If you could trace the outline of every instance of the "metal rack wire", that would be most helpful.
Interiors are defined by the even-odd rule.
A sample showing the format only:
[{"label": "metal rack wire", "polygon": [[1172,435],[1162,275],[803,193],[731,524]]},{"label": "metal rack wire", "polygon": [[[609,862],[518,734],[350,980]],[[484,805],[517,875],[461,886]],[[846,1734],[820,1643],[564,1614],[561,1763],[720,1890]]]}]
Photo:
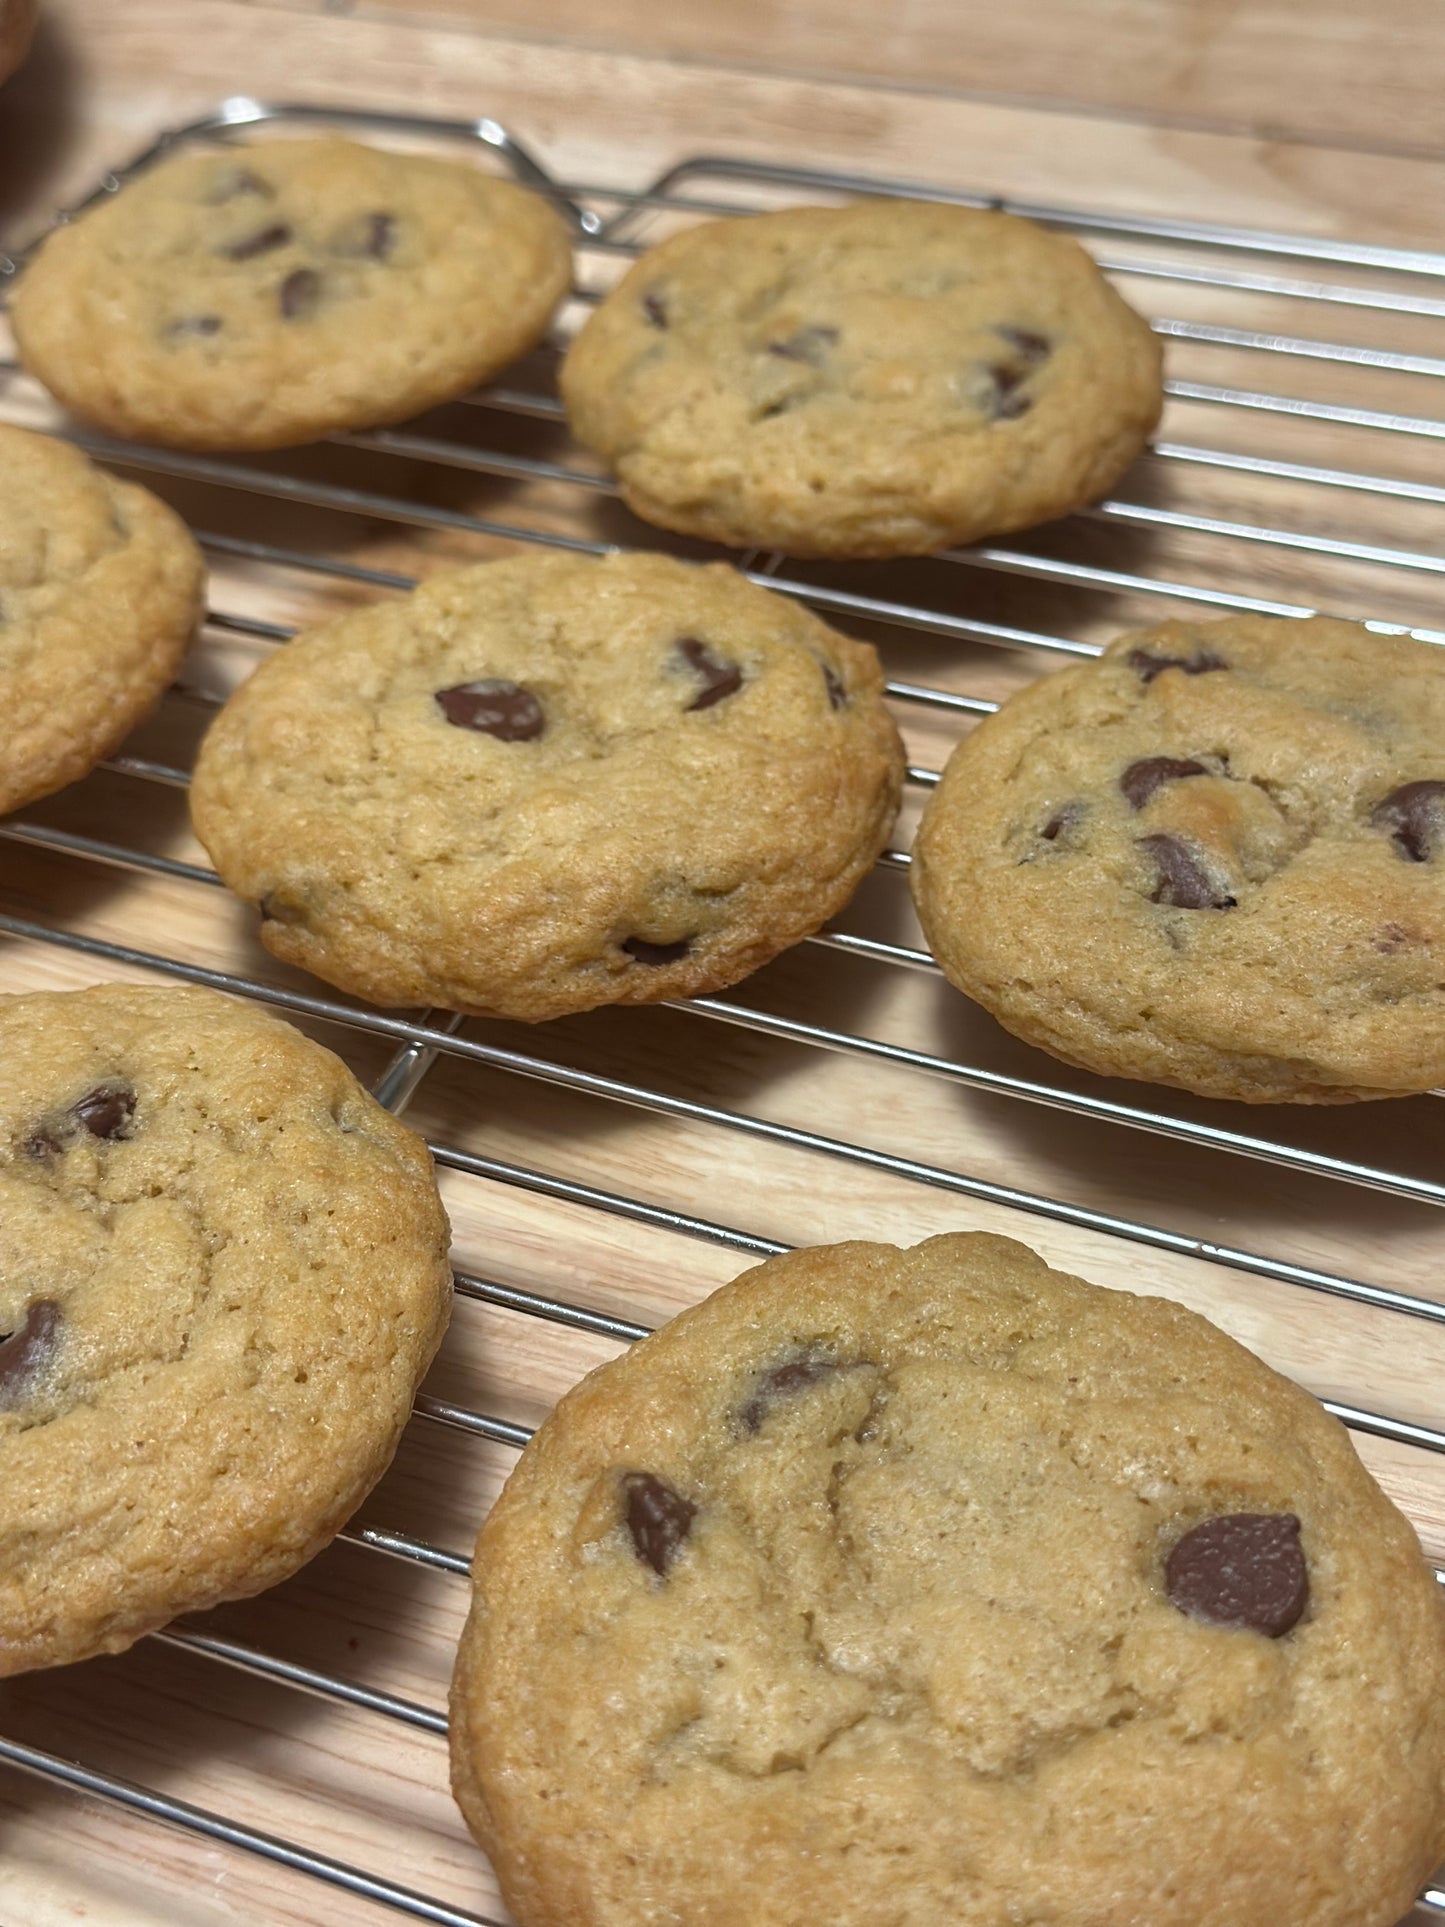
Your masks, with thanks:
[{"label": "metal rack wire", "polygon": [[[1365,392],[1370,382],[1445,376],[1445,360],[1424,352],[1314,336],[1277,315],[1328,316],[1346,338],[1357,320],[1436,324],[1445,314],[1445,255],[1033,205],[857,176],[701,157],[672,168],[643,192],[558,181],[495,121],[456,122],[232,100],[204,119],[168,134],[95,190],[101,198],[179,143],[242,138],[255,127],[325,123],[385,138],[472,143],[567,210],[582,248],[584,305],[641,245],[680,220],[780,203],[884,192],[1003,206],[1088,237],[1111,274],[1235,311],[1240,303],[1263,303],[1265,324],[1187,314],[1154,317],[1158,331],[1207,355],[1255,356],[1281,376],[1269,386],[1173,375],[1167,393],[1195,419],[1229,425],[1215,440],[1157,442],[1150,466],[1172,484],[1221,477],[1300,489],[1319,518],[1310,526],[1278,525],[1146,499],[1116,499],[1020,542],[946,553],[926,566],[936,597],[892,590],[890,572],[799,565],[757,552],[738,559],[746,576],[890,643],[912,637],[1046,662],[1098,654],[1100,641],[1055,627],[1046,605],[1060,586],[1099,606],[1079,627],[1097,627],[1120,597],[1184,609],[1302,615],[1311,608],[1267,592],[1271,565],[1300,556],[1374,628],[1445,644],[1427,617],[1445,554],[1424,545],[1365,542],[1330,531],[1331,505],[1351,494],[1430,512],[1445,507],[1445,488],[1421,475],[1418,452],[1445,437],[1445,422]],[[387,429],[332,438],[329,467],[178,454],[73,431],[76,443],[128,472],[219,491],[217,500],[328,511],[385,526],[600,553],[617,542],[657,545],[655,533],[621,523],[612,482],[554,443],[562,410],[537,359],[474,397],[441,428]],[[532,1047],[533,1032],[499,1043],[468,1035],[446,1012],[396,1016],[19,916],[0,914],[0,933],[222,989],[388,1042],[395,1051],[374,1090],[399,1113],[442,1058],[863,1168],[1434,1326],[1445,1325],[1445,1303],[1070,1200],[581,1067]],[[821,1053],[855,1057],[1000,1098],[1428,1206],[1445,1205],[1445,1181],[1319,1148],[1288,1127],[1239,1129],[1162,1095],[1123,1097],[1035,1058],[1030,1075],[772,1012],[736,998],[702,997],[676,1007],[690,1020]],[[0,1736],[0,1763],[246,1852],[439,1927],[495,1927],[483,1917],[183,1801]],[[745,1229],[448,1144],[433,1145],[443,1168],[761,1257],[784,1247]],[[188,1626],[153,1636],[169,1646],[435,1737],[445,1734],[443,1711]],[[558,530],[543,516],[495,519],[444,505],[404,481],[417,465],[533,488],[586,492],[614,512],[623,532],[594,540]],[[0,839],[70,861],[172,879],[204,891],[219,884],[210,869],[124,840],[111,842],[28,817],[0,822]],[[409,588],[414,576],[219,528],[196,531],[211,556],[381,594]],[[458,1273],[458,1295],[577,1331],[629,1343],[647,1328],[549,1294]],[[837,928],[809,940],[818,962],[929,974],[937,967],[917,945]],[[904,715],[951,726],[992,711],[994,699],[894,674],[888,692]],[[1137,530],[1194,543],[1188,572],[1148,573],[1091,558],[1099,541]],[[460,1577],[462,1555],[380,1526],[354,1526],[342,1539],[361,1550]],[[416,1417],[513,1448],[526,1443],[527,1427],[423,1393]],[[1325,1404],[1354,1430],[1445,1454],[1445,1430],[1331,1400]],[[1042,623],[994,620],[974,606],[978,585],[1020,585],[1046,606]],[[291,630],[233,607],[212,609],[210,633],[262,645],[283,643]],[[125,783],[184,789],[186,769],[124,753],[106,767]],[[1359,443],[1358,467],[1311,459],[1307,436],[1322,426]],[[1301,431],[1287,458],[1243,445],[1260,418]],[[1322,369],[1348,382],[1342,399],[1313,394],[1308,379]],[[402,488],[373,486],[377,464],[401,464]],[[331,473],[348,455],[368,465],[364,484]],[[28,393],[10,361],[11,397],[23,413]],[[541,452],[517,448],[517,429],[543,435]],[[911,788],[926,791],[938,772],[911,767]],[[907,868],[904,850],[883,857],[883,876]],[[1445,1890],[1430,1890],[1421,1904],[1445,1913]],[[0,257],[0,287],[25,256]]]}]

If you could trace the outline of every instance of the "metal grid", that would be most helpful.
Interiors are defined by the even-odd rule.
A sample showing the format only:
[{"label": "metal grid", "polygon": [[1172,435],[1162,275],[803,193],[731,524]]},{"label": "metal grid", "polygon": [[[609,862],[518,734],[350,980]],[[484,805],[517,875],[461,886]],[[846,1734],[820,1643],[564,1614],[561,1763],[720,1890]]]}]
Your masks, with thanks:
[{"label": "metal grid", "polygon": [[[595,301],[616,268],[679,218],[879,192],[1003,207],[1085,236],[1111,274],[1220,302],[1243,300],[1330,322],[1343,335],[1357,316],[1438,322],[1445,314],[1445,255],[1230,228],[1092,213],[847,175],[699,157],[670,170],[644,192],[558,182],[498,124],[262,104],[241,97],[161,140],[95,190],[98,200],[179,143],[236,139],[257,126],[326,123],[389,139],[466,142],[491,150],[518,179],[550,195],[574,222],[586,278],[575,300]],[[862,592],[857,568],[801,567],[774,553],[734,557],[746,577],[887,640],[908,635],[1057,657],[1098,655],[1098,640],[958,610],[981,574],[1108,598],[1139,595],[1203,610],[1308,615],[1301,603],[1214,585],[1238,578],[1239,557],[1283,551],[1359,571],[1373,600],[1346,613],[1398,608],[1399,620],[1369,619],[1369,627],[1445,645],[1445,633],[1419,619],[1445,553],[1352,540],[1321,527],[1280,526],[1120,498],[1012,547],[986,545],[935,559],[936,600]],[[755,1116],[460,1034],[461,1020],[444,1012],[397,1017],[5,914],[0,932],[245,996],[390,1041],[396,1052],[373,1089],[392,1111],[403,1111],[440,1054],[673,1119],[720,1128],[1410,1318],[1445,1326],[1445,1306],[1422,1297]],[[1445,376],[1445,358],[1188,314],[1153,321],[1173,341],[1265,358],[1271,386],[1174,377],[1167,394],[1228,427],[1258,419],[1353,431],[1359,467],[1259,454],[1231,437],[1155,444],[1151,462],[1172,481],[1227,476],[1302,485],[1312,506],[1347,491],[1434,510],[1445,496],[1411,457],[1445,436],[1445,422],[1360,396],[1361,378]],[[852,1054],[1011,1099],[1431,1205],[1445,1204],[1445,1182],[1314,1148],[1305,1140],[1220,1126],[1165,1095],[1134,1103],[1042,1074],[1026,1077],[707,996],[677,1006],[696,1017],[820,1051]],[[127,470],[393,525],[603,553],[616,542],[584,540],[526,521],[484,519],[421,498],[226,458],[184,455],[73,431],[79,446]],[[474,394],[462,431],[388,429],[331,438],[334,448],[516,481],[616,495],[610,480],[567,457],[516,452],[508,423],[553,428],[563,412],[543,369]],[[218,1814],[2,1737],[0,1761],[106,1802],[243,1850],[440,1927],[496,1927],[494,1922]],[[748,1231],[506,1161],[435,1143],[440,1166],[762,1257],[784,1247]],[[242,1671],[442,1737],[445,1713],[218,1636],[176,1627],[152,1637]],[[1206,539],[1198,580],[1108,566],[1069,553],[1073,527],[1135,527]],[[14,817],[0,824],[0,838],[87,863],[218,886],[207,867]],[[219,531],[195,531],[208,552],[391,593],[411,587],[413,576]],[[646,1327],[551,1296],[458,1273],[459,1294],[547,1322],[629,1343]],[[856,932],[828,930],[809,940],[816,952],[906,971],[937,971],[926,951]],[[349,1544],[461,1578],[466,1558],[395,1531],[364,1525],[340,1535]],[[993,711],[994,700],[895,676],[888,693],[908,713],[960,721]],[[528,1428],[422,1394],[417,1417],[515,1448],[527,1442]],[[1357,1431],[1442,1453],[1445,1431],[1326,1400],[1327,1408]],[[280,644],[291,631],[236,610],[212,609],[212,633]],[[105,767],[134,782],[184,788],[186,770],[122,753]],[[1320,397],[1299,380],[1321,366],[1341,372],[1345,398]],[[622,541],[662,547],[658,534],[634,524]],[[925,791],[938,772],[913,766],[909,784]],[[1445,1914],[1445,1890],[1429,1890],[1421,1905]],[[0,287],[25,257],[0,255]],[[908,866],[898,849],[880,859],[884,872]]]}]

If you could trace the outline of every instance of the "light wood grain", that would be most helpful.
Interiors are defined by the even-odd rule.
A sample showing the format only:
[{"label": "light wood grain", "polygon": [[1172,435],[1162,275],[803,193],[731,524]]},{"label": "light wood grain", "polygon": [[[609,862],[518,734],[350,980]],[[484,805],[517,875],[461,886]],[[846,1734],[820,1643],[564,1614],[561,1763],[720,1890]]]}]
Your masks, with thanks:
[{"label": "light wood grain", "polygon": [[[1193,1303],[1324,1397],[1438,1425],[1445,1329],[1119,1235],[1082,1215],[1097,1212],[1445,1301],[1445,1232],[1435,1208],[977,1091],[920,1070],[788,1044],[685,1011],[603,1013],[538,1030],[470,1023],[463,1036],[534,1058],[534,1076],[444,1056],[425,1078],[409,1115],[437,1143],[783,1243],[980,1226],[1009,1232],[1088,1277]],[[1205,132],[698,63],[698,52],[821,71],[863,57],[863,16],[816,0],[783,11],[677,9],[656,27],[618,3],[606,17],[623,50],[540,43],[601,33],[559,0],[502,37],[438,4],[331,12],[268,0],[54,0],[23,93],[0,98],[0,206],[19,232],[155,132],[237,90],[502,118],[566,177],[638,187],[690,152],[762,155],[1104,207],[1440,246],[1441,161]],[[178,1794],[484,1914],[498,1907],[489,1875],[449,1803],[440,1741],[242,1677],[150,1641],[130,1654],[0,1688],[0,1732]],[[1414,552],[1412,570],[1203,533],[1078,519],[1011,543],[1013,567],[947,562],[804,570],[804,579],[1086,640],[1181,604],[1148,585],[1161,580],[1439,627],[1440,506],[1150,459],[1120,484],[1121,500]],[[84,1918],[111,1927],[379,1922],[378,1910],[287,1871],[0,1775],[0,1918],[45,1927]],[[733,1003],[998,1071],[1439,1180],[1440,1099],[1317,1113],[1256,1113],[1076,1076],[1016,1044],[932,976],[844,959],[809,945],[730,995]],[[443,1171],[459,1266],[484,1278],[652,1325],[736,1273],[748,1258],[725,1244],[496,1180]],[[439,1707],[466,1595],[463,1582],[342,1544],[274,1593],[212,1619],[263,1649]],[[215,890],[0,842],[0,910],[290,991],[323,992],[261,951],[248,914]],[[679,547],[632,522],[608,494],[429,467],[396,454],[333,446],[267,460],[265,471],[303,484],[341,483],[525,530]],[[136,456],[135,469],[207,530],[409,575],[506,549],[507,540],[463,528],[420,528],[183,480],[164,457]],[[615,1345],[489,1305],[463,1301],[427,1392],[526,1425]],[[420,1418],[363,1516],[452,1549],[466,1549],[514,1454]],[[1440,482],[1439,442],[1174,402],[1162,431],[1170,441],[1370,470],[1404,484]],[[1154,315],[1437,354],[1439,322],[1133,277],[1122,285]],[[1173,341],[1171,374],[1440,417],[1439,379]],[[22,817],[143,852],[202,862],[176,793],[102,771]],[[999,698],[1057,658],[868,624],[894,677]],[[185,766],[215,702],[272,645],[213,628],[132,752]],[[213,608],[259,621],[300,624],[381,592],[286,566],[216,558]],[[1211,7],[1197,44],[1161,38],[1176,90],[1143,76],[1163,104],[1227,97],[1205,70],[1283,14]],[[1360,1438],[1361,1453],[1445,1560],[1445,1464],[1431,1452]],[[486,408],[442,410],[427,429],[472,447],[586,466],[558,428]],[[33,942],[0,940],[0,984],[7,990],[145,974]],[[714,1121],[682,1123],[548,1082],[553,1062],[713,1107]],[[900,943],[919,942],[900,876],[882,872],[866,884],[844,927]],[[1079,35],[1042,49],[1026,20],[980,8],[980,62],[995,43],[1041,71]],[[371,1080],[391,1053],[364,1025],[308,1024]],[[961,726],[901,705],[914,761],[937,768]],[[1117,573],[1108,589],[1049,586],[1028,558],[1068,557]],[[1340,7],[1309,56],[1339,90],[1355,79],[1353,26],[1330,52]],[[55,427],[45,396],[14,374],[0,380],[0,416]],[[888,57],[927,64],[945,14],[924,6]],[[760,1138],[749,1119],[839,1140],[835,1153]],[[849,1145],[930,1166],[927,1181],[857,1160]],[[545,394],[555,358],[543,352],[507,379]],[[1376,134],[1395,131],[1395,94],[1367,86]],[[602,285],[617,263],[592,253],[580,263],[584,286]],[[1137,36],[1145,9],[1120,5],[1109,16]],[[697,194],[736,193],[726,182],[698,177]]]}]

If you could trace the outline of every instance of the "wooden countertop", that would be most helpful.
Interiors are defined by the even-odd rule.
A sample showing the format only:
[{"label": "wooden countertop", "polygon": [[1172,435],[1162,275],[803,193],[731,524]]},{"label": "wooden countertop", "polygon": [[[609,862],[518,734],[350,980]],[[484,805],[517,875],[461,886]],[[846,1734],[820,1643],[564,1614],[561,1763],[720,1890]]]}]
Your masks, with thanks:
[{"label": "wooden countertop", "polygon": [[[1079,208],[1431,250],[1445,248],[1445,13],[1432,1],[1039,0],[1019,9],[919,0],[891,11],[840,0],[747,0],[667,8],[639,0],[47,0],[30,63],[0,91],[0,233],[17,241],[155,135],[237,94],[501,121],[565,180],[637,189],[697,153],[848,170]],[[1098,1281],[1187,1299],[1326,1398],[1432,1428],[1440,1425],[1445,1332],[1431,1320],[1371,1307],[1209,1255],[1191,1239],[1445,1303],[1445,1239],[1436,1205],[1207,1148],[1209,1129],[1248,1131],[1311,1159],[1331,1156],[1440,1183],[1441,1099],[1314,1113],[1254,1113],[1076,1076],[1005,1038],[933,979],[805,948],[730,996],[733,1003],[1184,1120],[1190,1143],[992,1094],[956,1079],[667,1011],[604,1015],[532,1033],[473,1023],[466,1037],[535,1055],[538,1076],[450,1058],[429,1071],[408,1114],[433,1139],[494,1165],[443,1174],[462,1267],[494,1283],[653,1323],[741,1268],[740,1249],[669,1224],[670,1210],[782,1242],[998,1228]],[[1130,294],[1177,325],[1170,370],[1191,380],[1328,400],[1334,417],[1176,396],[1163,432],[1183,451],[1143,464],[1128,493],[1152,525],[1073,523],[1010,547],[1011,562],[846,577],[873,593],[1090,641],[1173,604],[1151,582],[1260,598],[1441,629],[1439,575],[1445,563],[1439,280],[1240,254],[1233,293],[1133,278]],[[0,1736],[85,1763],[385,1875],[458,1911],[501,1918],[488,1872],[451,1807],[436,1736],[148,1641],[128,1655],[0,1687]],[[269,464],[297,481],[286,501],[144,471],[203,526],[234,542],[215,554],[214,606],[240,619],[211,633],[192,682],[136,740],[137,754],[183,763],[214,693],[256,660],[262,624],[301,622],[375,589],[237,555],[237,536],[398,572],[505,548],[481,522],[646,542],[610,503],[546,480],[434,471],[410,456],[330,449]],[[283,1867],[0,1769],[0,1919],[29,1927],[380,1923],[386,1912]],[[438,1708],[466,1591],[454,1575],[340,1545],[285,1587],[210,1623],[254,1648]],[[0,912],[299,991],[319,990],[266,958],[240,909],[203,885],[0,840]],[[429,1393],[524,1426],[614,1345],[486,1302],[463,1303]],[[363,1519],[464,1551],[513,1454],[502,1442],[421,1419]],[[41,826],[198,862],[174,796],[101,772],[23,816]],[[896,679],[998,697],[1057,658],[872,623]],[[683,1122],[548,1084],[548,1061],[933,1167],[930,1180],[717,1122]],[[1361,1452],[1445,1559],[1445,1462],[1436,1452],[1360,1434]],[[157,973],[0,936],[0,989]],[[421,528],[344,513],[325,490],[354,480],[442,512]],[[477,411],[513,456],[576,461],[546,420]],[[881,877],[844,927],[916,943],[895,877]],[[1283,298],[1250,275],[1394,292],[1396,306]],[[958,724],[904,705],[913,761],[937,768]],[[391,1046],[367,1031],[320,1023],[316,1032],[374,1080]],[[0,417],[43,424],[53,419],[32,383],[0,375]],[[644,1202],[620,1212],[546,1193],[553,1179]],[[1368,473],[1371,487],[1300,479],[1300,467]],[[1152,1244],[1109,1227],[1108,1215],[1162,1231]],[[1356,352],[1378,346],[1409,360],[1381,371]],[[1327,344],[1330,355],[1279,353],[1294,335]],[[1214,326],[1260,335],[1254,347],[1206,336]]]}]

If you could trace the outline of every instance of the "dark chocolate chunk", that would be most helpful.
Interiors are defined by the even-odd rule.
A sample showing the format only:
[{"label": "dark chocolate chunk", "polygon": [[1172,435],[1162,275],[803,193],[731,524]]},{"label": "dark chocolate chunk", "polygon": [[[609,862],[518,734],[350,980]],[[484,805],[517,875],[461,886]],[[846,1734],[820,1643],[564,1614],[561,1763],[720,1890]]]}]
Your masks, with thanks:
[{"label": "dark chocolate chunk", "polygon": [[680,960],[690,954],[691,938],[685,938],[669,943],[658,943],[634,936],[625,939],[619,947],[638,963],[660,967]]},{"label": "dark chocolate chunk", "polygon": [[222,317],[208,313],[181,317],[168,324],[166,332],[169,337],[205,337],[217,335],[223,327]]},{"label": "dark chocolate chunk", "polygon": [[523,685],[504,679],[482,679],[437,691],[433,697],[450,724],[490,735],[503,742],[531,741],[543,735],[546,720],[542,705],[532,690]]},{"label": "dark chocolate chunk", "polygon": [[37,1300],[28,1307],[23,1324],[0,1341],[0,1410],[10,1409],[29,1393],[31,1378],[46,1362],[54,1346],[62,1317],[60,1305],[52,1300]]},{"label": "dark chocolate chunk", "polygon": [[1371,820],[1375,826],[1391,829],[1393,842],[1409,861],[1424,863],[1445,849],[1445,780],[1425,779],[1403,784],[1385,797],[1374,809]]},{"label": "dark chocolate chunk", "polygon": [[839,340],[839,329],[824,325],[810,325],[800,328],[788,337],[771,341],[767,345],[767,353],[782,358],[817,365],[825,358],[827,349]]},{"label": "dark chocolate chunk", "polygon": [[638,1557],[660,1576],[665,1574],[677,1557],[690,1531],[698,1507],[652,1473],[634,1472],[624,1475],[622,1482],[626,1525]]},{"label": "dark chocolate chunk", "polygon": [[847,691],[842,679],[831,665],[824,663],[821,666],[830,705],[835,711],[844,709],[847,705]]},{"label": "dark chocolate chunk", "polygon": [[1173,1547],[1165,1566],[1166,1589],[1171,1603],[1185,1615],[1211,1624],[1253,1630],[1275,1639],[1291,1631],[1309,1603],[1309,1575],[1300,1541],[1300,1521],[1296,1515],[1236,1513],[1208,1519],[1190,1531]]},{"label": "dark chocolate chunk", "polygon": [[768,1416],[779,1404],[810,1388],[839,1369],[835,1359],[821,1352],[806,1352],[766,1371],[759,1378],[752,1394],[739,1411],[738,1422],[745,1433],[756,1434]]},{"label": "dark chocolate chunk", "polygon": [[1085,807],[1081,802],[1071,801],[1054,812],[1039,832],[1041,838],[1052,842],[1072,832],[1082,820],[1085,813]]},{"label": "dark chocolate chunk", "polygon": [[1008,325],[999,325],[993,331],[1005,340],[1019,358],[1029,365],[1036,365],[1047,359],[1052,352],[1052,344],[1048,338],[1034,331]]},{"label": "dark chocolate chunk", "polygon": [[659,329],[666,329],[669,325],[669,318],[663,299],[655,292],[649,292],[644,296],[642,305],[649,325]]},{"label": "dark chocolate chunk", "polygon": [[1193,759],[1183,759],[1160,756],[1136,761],[1126,768],[1119,780],[1119,786],[1130,806],[1136,811],[1142,808],[1159,788],[1172,781],[1209,773],[1204,765]]},{"label": "dark chocolate chunk", "polygon": [[396,222],[394,216],[386,212],[371,212],[350,223],[332,245],[332,252],[347,257],[362,257],[383,262],[390,257],[396,241]]},{"label": "dark chocolate chunk", "polygon": [[1199,650],[1189,657],[1162,656],[1141,648],[1129,651],[1127,661],[1147,686],[1168,669],[1179,669],[1185,674],[1191,676],[1226,670],[1229,666],[1226,660],[1209,650]]},{"label": "dark chocolate chunk", "polygon": [[737,663],[714,653],[705,642],[693,637],[679,639],[675,646],[692,672],[703,684],[701,691],[687,707],[689,712],[707,709],[738,691],[743,681],[742,669]]},{"label": "dark chocolate chunk", "polygon": [[1150,901],[1190,910],[1234,908],[1237,900],[1214,882],[1190,847],[1176,836],[1158,833],[1137,839],[1138,847],[1148,855],[1156,867],[1157,880]]},{"label": "dark chocolate chunk", "polygon": [[317,271],[308,267],[299,267],[291,272],[281,284],[278,293],[278,305],[283,319],[302,318],[313,310],[319,298],[321,287],[321,278]]},{"label": "dark chocolate chunk", "polygon": [[92,1090],[71,1106],[68,1116],[97,1139],[114,1140],[127,1136],[136,1105],[136,1093],[127,1085],[105,1085]]},{"label": "dark chocolate chunk", "polygon": [[234,261],[246,261],[272,251],[289,243],[293,236],[293,229],[286,223],[275,223],[255,231],[251,235],[220,250],[224,257]]}]

